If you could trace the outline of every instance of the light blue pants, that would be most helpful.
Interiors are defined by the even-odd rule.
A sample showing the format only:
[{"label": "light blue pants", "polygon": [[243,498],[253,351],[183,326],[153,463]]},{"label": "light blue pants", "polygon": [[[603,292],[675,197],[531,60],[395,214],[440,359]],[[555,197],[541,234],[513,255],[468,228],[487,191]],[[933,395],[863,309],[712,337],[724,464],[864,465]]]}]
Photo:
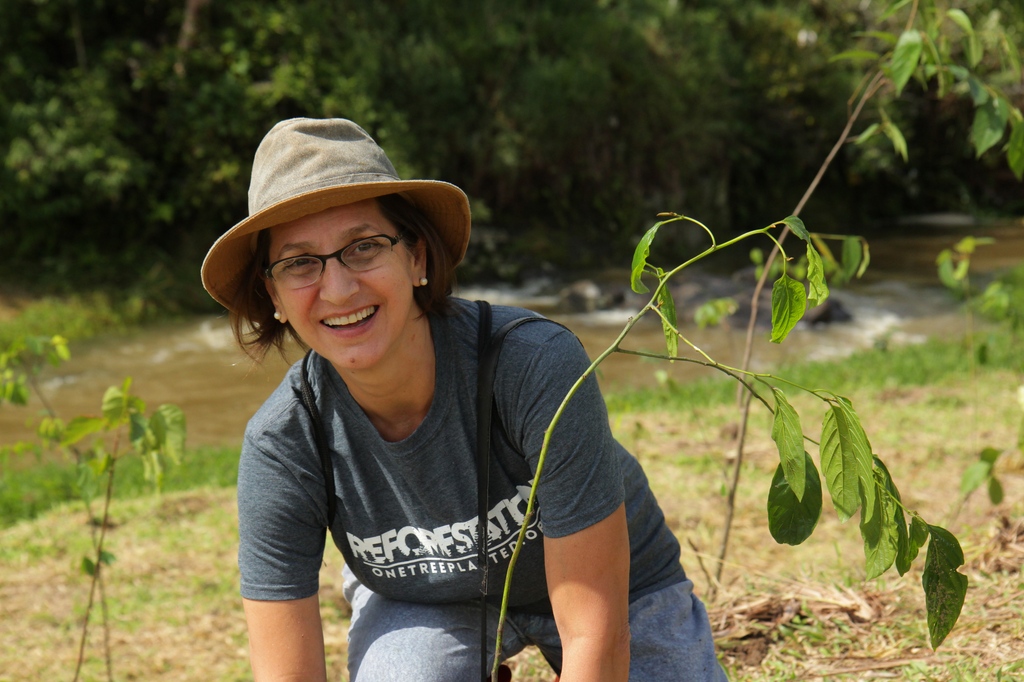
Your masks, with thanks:
[{"label": "light blue pants", "polygon": [[[352,607],[348,655],[349,674],[352,682],[397,682],[415,679],[419,682],[477,682],[480,668],[479,604],[474,602],[439,605],[420,604],[390,600],[368,590],[346,568],[344,593]],[[716,658],[708,617],[702,602],[692,594],[693,583],[688,580],[640,598],[630,604],[630,680],[641,682],[719,681],[727,679]],[[502,646],[502,661],[518,653],[529,645],[536,645],[556,669],[561,668],[562,648],[552,615],[510,614],[506,620]],[[492,660],[498,609],[491,609],[489,633]]]}]

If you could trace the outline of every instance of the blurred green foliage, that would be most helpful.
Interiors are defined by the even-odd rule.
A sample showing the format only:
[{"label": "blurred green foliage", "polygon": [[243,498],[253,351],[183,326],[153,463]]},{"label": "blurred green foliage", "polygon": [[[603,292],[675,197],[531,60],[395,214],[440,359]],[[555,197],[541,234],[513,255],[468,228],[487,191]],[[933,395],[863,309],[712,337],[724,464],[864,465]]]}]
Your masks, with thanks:
[{"label": "blurred green foliage", "polygon": [[[342,116],[356,120],[379,140],[403,175],[441,178],[461,185],[471,197],[478,224],[494,228],[508,261],[583,268],[625,262],[635,238],[659,210],[693,214],[727,234],[790,212],[841,129],[859,74],[855,63],[829,60],[866,39],[857,32],[882,25],[899,34],[901,14],[880,20],[888,1],[564,0],[553,2],[390,0],[385,2],[153,0],[1,0],[0,22],[0,281],[65,293],[103,284],[120,295],[144,297],[162,309],[214,307],[198,286],[197,265],[216,236],[245,215],[248,174],[255,146],[272,123],[291,116]],[[996,148],[976,159],[967,136],[974,115],[971,103],[910,82],[892,116],[906,138],[910,162],[902,163],[883,139],[845,150],[804,217],[840,233],[910,212],[943,210],[1010,212],[1024,209],[1020,186]],[[1024,42],[1024,11],[1015,0],[955,0],[976,26],[979,53],[978,72],[1019,88],[1020,75],[987,40],[1001,34],[1015,46]],[[692,249],[688,232],[665,239],[665,250]],[[471,268],[464,275],[519,274],[518,268]]]}]

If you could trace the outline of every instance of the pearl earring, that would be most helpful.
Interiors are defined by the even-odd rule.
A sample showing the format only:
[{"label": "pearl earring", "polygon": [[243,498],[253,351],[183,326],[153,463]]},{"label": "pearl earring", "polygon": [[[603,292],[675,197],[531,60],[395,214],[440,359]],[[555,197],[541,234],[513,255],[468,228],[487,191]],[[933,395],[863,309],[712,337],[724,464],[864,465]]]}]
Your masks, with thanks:
[{"label": "pearl earring", "polygon": [[425,286],[428,284],[428,280],[425,276],[419,280],[419,285],[421,286]]},{"label": "pearl earring", "polygon": [[273,315],[274,319],[280,321],[281,319],[281,315],[279,312],[275,311],[275,312]]}]

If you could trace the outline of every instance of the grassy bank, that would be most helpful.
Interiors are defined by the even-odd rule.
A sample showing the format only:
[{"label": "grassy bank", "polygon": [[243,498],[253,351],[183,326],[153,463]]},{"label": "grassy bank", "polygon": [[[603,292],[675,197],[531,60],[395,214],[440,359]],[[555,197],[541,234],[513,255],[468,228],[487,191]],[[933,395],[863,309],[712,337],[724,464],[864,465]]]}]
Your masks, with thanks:
[{"label": "grassy bank", "polygon": [[[0,528],[23,520],[35,518],[56,506],[80,500],[81,473],[72,461],[57,462],[44,461],[34,467],[23,467],[0,474]],[[198,448],[189,451],[181,465],[169,467],[161,491],[168,493],[211,487],[234,487],[237,481],[238,448]],[[114,493],[117,499],[131,499],[154,494],[153,484],[146,482],[141,459],[127,455],[117,463]]]},{"label": "grassy bank", "polygon": [[[716,597],[708,603],[720,651],[733,680],[860,679],[883,676],[912,680],[1024,680],[1024,607],[1018,598],[1024,587],[1024,458],[1016,447],[1022,414],[1016,393],[1021,380],[1009,337],[991,341],[987,361],[970,376],[963,346],[936,341],[919,347],[867,352],[847,360],[788,368],[781,373],[808,386],[827,385],[853,399],[875,450],[888,465],[908,507],[957,534],[963,546],[970,585],[960,622],[937,653],[929,649],[921,585],[922,556],[907,576],[886,575],[866,582],[860,536],[855,522],[839,524],[828,503],[814,536],[798,548],[774,544],[766,528],[765,497],[778,459],[766,410],[754,409],[729,550]],[[116,557],[105,579],[115,679],[232,680],[249,678],[244,621],[238,604],[233,479],[236,450],[190,451],[187,464],[168,473],[166,493],[151,496],[125,460],[107,546]],[[701,595],[709,596],[725,510],[723,491],[734,446],[733,384],[723,382],[619,394],[609,398],[615,434],[643,463],[669,523],[683,547],[683,563]],[[77,654],[77,635],[88,594],[87,578],[78,568],[89,546],[90,527],[80,503],[57,504],[51,511],[0,530],[0,661],[0,680],[70,678]],[[322,610],[332,679],[343,679],[348,613],[340,593],[340,558],[328,552],[322,572]],[[959,481],[982,447],[1001,450],[995,471],[1005,490],[1005,500],[994,506],[980,492],[964,499]],[[104,679],[101,630],[97,626],[87,648],[86,679]],[[515,660],[517,682],[551,680],[537,657],[526,653]],[[821,411],[812,399],[794,398],[807,434],[816,435]],[[42,486],[25,481],[22,489]]]},{"label": "grassy bank", "polygon": [[97,292],[84,295],[29,297],[0,292],[0,350],[16,339],[28,336],[49,336],[57,332],[70,341],[82,340],[105,334],[119,333],[159,318],[165,319],[174,313],[168,310],[158,308],[149,297],[120,295]]}]

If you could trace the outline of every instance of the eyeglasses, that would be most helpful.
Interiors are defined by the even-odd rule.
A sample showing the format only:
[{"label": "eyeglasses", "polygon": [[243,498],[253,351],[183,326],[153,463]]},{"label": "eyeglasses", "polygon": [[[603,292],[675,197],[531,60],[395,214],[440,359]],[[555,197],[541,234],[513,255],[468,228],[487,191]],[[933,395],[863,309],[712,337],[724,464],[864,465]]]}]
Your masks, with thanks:
[{"label": "eyeglasses", "polygon": [[336,258],[349,269],[359,272],[367,271],[382,265],[397,243],[403,239],[404,235],[400,234],[394,237],[383,234],[379,234],[359,239],[328,255],[317,255],[309,254],[281,259],[270,264],[263,272],[266,276],[288,289],[297,289],[312,285],[320,279],[330,259]]}]

